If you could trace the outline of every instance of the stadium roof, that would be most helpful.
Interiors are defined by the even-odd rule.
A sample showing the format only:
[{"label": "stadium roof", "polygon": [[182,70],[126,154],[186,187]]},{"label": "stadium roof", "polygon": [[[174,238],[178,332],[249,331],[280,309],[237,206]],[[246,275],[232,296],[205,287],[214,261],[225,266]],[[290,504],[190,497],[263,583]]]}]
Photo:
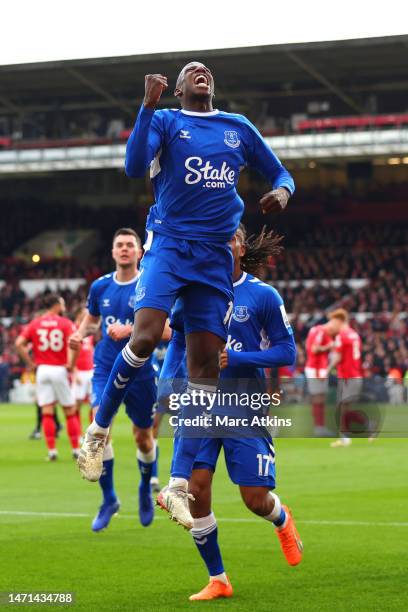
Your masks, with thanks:
[{"label": "stadium roof", "polygon": [[[341,111],[352,114],[363,112],[363,100],[371,93],[389,92],[395,96],[408,90],[407,58],[408,35],[324,42],[288,44],[227,49],[155,54],[0,66],[0,114],[40,112],[56,109],[66,110],[107,108],[118,107],[133,117],[144,90],[144,73],[161,72],[167,75],[172,83],[181,67],[189,60],[196,59],[208,64],[215,76],[217,100],[233,100],[247,107],[257,99],[269,99],[286,103],[288,99],[312,100],[314,96],[329,95],[338,101]],[[163,99],[163,105],[172,105],[176,100],[170,94]]]}]

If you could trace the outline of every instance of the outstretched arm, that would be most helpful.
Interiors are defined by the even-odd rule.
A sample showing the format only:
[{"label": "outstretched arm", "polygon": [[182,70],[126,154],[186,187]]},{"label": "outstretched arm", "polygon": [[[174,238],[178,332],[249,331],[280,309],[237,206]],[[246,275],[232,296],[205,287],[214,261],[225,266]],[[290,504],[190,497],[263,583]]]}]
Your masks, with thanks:
[{"label": "outstretched arm", "polygon": [[287,365],[294,365],[296,358],[296,347],[293,336],[288,336],[267,350],[247,352],[240,352],[228,349],[221,354],[220,363],[221,370],[228,366],[236,367],[237,366],[255,367],[259,368],[264,367],[281,367]]}]

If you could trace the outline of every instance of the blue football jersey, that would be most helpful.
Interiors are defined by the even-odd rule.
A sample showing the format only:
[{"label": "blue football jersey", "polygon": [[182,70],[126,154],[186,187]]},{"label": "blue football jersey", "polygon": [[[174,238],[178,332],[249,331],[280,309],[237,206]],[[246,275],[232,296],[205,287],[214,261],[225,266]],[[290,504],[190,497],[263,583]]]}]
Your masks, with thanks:
[{"label": "blue football jersey", "polygon": [[[220,372],[220,377],[237,379],[264,378],[264,372],[263,368],[287,365],[288,356],[286,350],[281,363],[279,353],[272,355],[269,350],[283,341],[289,349],[294,361],[296,353],[296,349],[291,326],[287,317],[283,301],[278,291],[274,287],[247,273],[243,272],[241,276],[234,284],[234,305],[228,331],[228,336],[225,348],[229,352],[228,367]],[[182,331],[183,309],[183,299],[179,298],[176,303],[171,316],[171,326]],[[185,358],[180,349],[179,358]]]},{"label": "blue football jersey", "polygon": [[228,352],[228,367],[221,372],[221,377],[236,378],[255,378],[264,377],[263,367],[273,367],[286,364],[278,363],[279,357],[270,358],[268,350],[283,341],[289,341],[295,356],[295,347],[292,328],[288,320],[282,298],[275,288],[253,276],[244,272],[240,278],[234,284],[234,305],[229,327],[226,348]]},{"label": "blue football jersey", "polygon": [[143,176],[149,165],[156,203],[151,207],[146,228],[168,236],[194,240],[206,240],[214,242],[225,242],[231,239],[239,224],[245,205],[236,191],[240,172],[245,166],[251,166],[261,172],[274,188],[284,187],[292,194],[294,190],[294,183],[291,176],[251,122],[243,116],[214,110],[207,113],[198,113],[184,110],[170,109],[153,111],[142,106],[134,128],[128,140],[126,154],[126,173],[132,177]]},{"label": "blue football jersey", "polygon": [[[96,365],[110,370],[118,354],[128,342],[128,337],[120,341],[115,341],[107,335],[107,329],[110,324],[117,323],[133,325],[134,319],[135,289],[138,276],[127,282],[120,282],[116,280],[116,273],[112,272],[99,278],[92,283],[88,294],[87,307],[90,314],[96,317],[101,317],[101,324],[102,338],[95,348],[94,361]],[[140,370],[139,378],[149,378],[155,375],[150,359]]]}]

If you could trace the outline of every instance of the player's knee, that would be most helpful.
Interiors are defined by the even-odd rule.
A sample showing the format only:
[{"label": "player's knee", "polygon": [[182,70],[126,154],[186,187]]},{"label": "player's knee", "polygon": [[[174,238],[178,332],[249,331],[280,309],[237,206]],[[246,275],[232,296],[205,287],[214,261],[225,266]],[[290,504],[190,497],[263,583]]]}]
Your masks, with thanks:
[{"label": "player's knee", "polygon": [[189,482],[189,493],[191,493],[197,502],[206,499],[210,495],[211,489],[211,480],[209,474],[202,475],[198,476],[193,470],[192,478]]},{"label": "player's knee", "polygon": [[48,405],[46,406],[42,406],[41,409],[41,414],[44,415],[54,415],[54,406],[52,405]]},{"label": "player's knee", "polygon": [[72,416],[73,415],[77,412],[77,408],[75,404],[74,406],[68,407],[63,407],[63,410],[66,417]]},{"label": "player's knee", "polygon": [[129,343],[130,348],[133,353],[139,357],[143,358],[150,356],[158,343],[154,335],[148,331],[143,331],[132,337]]},{"label": "player's knee", "polygon": [[266,502],[265,497],[266,499],[267,492],[257,490],[253,490],[249,489],[244,491],[241,490],[241,494],[244,502],[248,509],[257,515],[262,516],[266,515],[267,511],[265,510]]},{"label": "player's knee", "polygon": [[136,444],[138,449],[143,453],[149,453],[153,448],[153,438],[151,429],[141,429],[134,427],[133,431]]},{"label": "player's knee", "polygon": [[191,378],[204,379],[214,379],[218,378],[219,374],[219,360],[218,355],[205,358],[205,357],[198,358],[196,357],[191,360],[189,369]]},{"label": "player's knee", "polygon": [[196,483],[190,482],[189,483],[188,491],[193,495],[195,502],[193,503],[197,504],[200,504],[202,500],[206,498],[208,487],[200,483]]}]

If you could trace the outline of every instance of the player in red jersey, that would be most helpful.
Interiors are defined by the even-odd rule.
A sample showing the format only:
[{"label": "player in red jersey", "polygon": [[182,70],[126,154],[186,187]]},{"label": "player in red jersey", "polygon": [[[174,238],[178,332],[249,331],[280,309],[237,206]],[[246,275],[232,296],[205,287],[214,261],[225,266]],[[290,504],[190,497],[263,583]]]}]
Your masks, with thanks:
[{"label": "player in red jersey", "polygon": [[339,332],[335,339],[334,350],[330,360],[330,367],[336,366],[338,379],[338,403],[340,404],[341,416],[341,424],[342,436],[330,445],[334,447],[343,446],[347,446],[351,444],[351,438],[346,435],[350,429],[349,425],[350,419],[356,417],[363,425],[364,417],[355,411],[350,410],[352,403],[358,400],[361,394],[363,381],[362,376],[362,361],[361,357],[362,349],[362,342],[358,333],[349,326],[349,320],[348,313],[343,309],[338,309],[329,314],[330,317],[336,317],[342,320],[342,324]]},{"label": "player in red jersey", "polygon": [[312,406],[312,412],[314,423],[314,432],[316,436],[327,436],[331,434],[325,426],[325,400],[328,388],[329,354],[333,347],[333,341],[335,337],[339,332],[344,321],[336,315],[337,310],[329,315],[329,320],[325,324],[313,326],[309,331],[306,341],[306,354],[305,375],[307,380],[307,384]]},{"label": "player in red jersey", "polygon": [[[37,400],[42,412],[42,425],[48,449],[48,459],[53,460],[57,459],[56,440],[56,428],[54,418],[54,408],[57,401],[62,405],[66,418],[68,435],[71,443],[73,455],[76,459],[79,451],[79,423],[76,415],[75,402],[69,379],[69,373],[73,371],[77,354],[68,347],[68,339],[75,329],[74,325],[68,318],[61,316],[65,310],[65,303],[62,297],[55,294],[50,294],[44,299],[46,309],[45,313],[31,321],[23,330],[16,340],[16,350],[31,371],[36,371],[36,390]],[[31,357],[28,344],[32,344],[32,357]]]},{"label": "player in red jersey", "polygon": [[[76,410],[81,431],[81,424],[80,411],[82,403],[86,402],[90,405],[92,390],[92,378],[94,365],[93,361],[94,357],[94,336],[90,335],[83,339],[76,363],[76,369],[74,377],[74,395],[76,403]],[[75,325],[78,329],[88,310],[82,306],[76,310],[74,317]],[[90,408],[90,423],[93,419],[92,408]]]}]

